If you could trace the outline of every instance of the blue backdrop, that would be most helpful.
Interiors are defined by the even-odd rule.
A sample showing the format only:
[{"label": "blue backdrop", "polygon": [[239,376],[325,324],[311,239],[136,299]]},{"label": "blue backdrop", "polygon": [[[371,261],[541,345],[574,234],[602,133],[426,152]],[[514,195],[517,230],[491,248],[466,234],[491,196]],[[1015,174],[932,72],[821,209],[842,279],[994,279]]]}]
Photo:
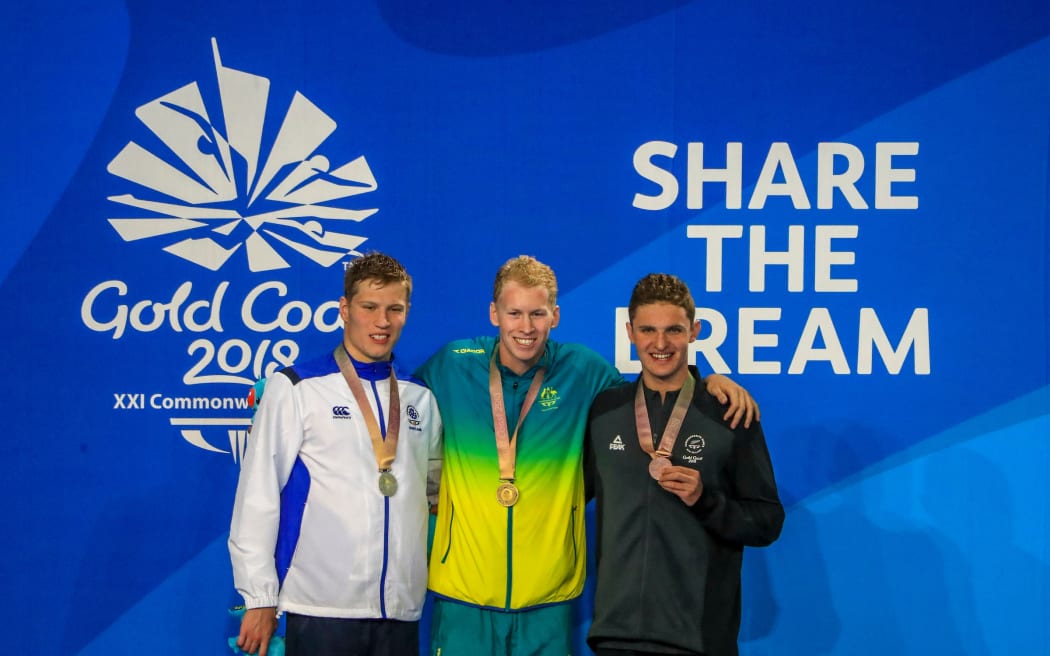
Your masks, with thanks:
[{"label": "blue backdrop", "polygon": [[687,1],[377,2],[15,1],[0,7],[5,126],[0,298],[6,354],[3,498],[7,499],[0,576],[10,640],[38,654],[223,654],[235,626],[224,610],[235,602],[225,541],[247,417],[243,399],[254,378],[334,343],[343,264],[357,253],[378,249],[399,256],[416,278],[416,294],[399,357],[416,364],[447,339],[492,331],[486,312],[495,268],[521,252],[549,262],[559,275],[563,321],[554,338],[587,343],[631,374],[638,369],[622,333],[623,312],[633,281],[652,270],[676,273],[691,283],[704,325],[695,355],[701,370],[729,373],[757,396],[788,517],[779,543],[746,554],[743,654],[1048,653],[1050,403],[1048,345],[1048,145],[1050,141],[1050,6],[1045,1],[736,3]]}]

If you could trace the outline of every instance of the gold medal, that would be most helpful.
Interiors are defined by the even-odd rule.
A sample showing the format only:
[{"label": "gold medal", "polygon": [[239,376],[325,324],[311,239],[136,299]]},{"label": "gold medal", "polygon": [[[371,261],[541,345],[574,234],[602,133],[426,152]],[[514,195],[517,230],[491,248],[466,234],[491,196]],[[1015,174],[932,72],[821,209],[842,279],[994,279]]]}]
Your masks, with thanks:
[{"label": "gold medal", "polygon": [[501,483],[497,489],[497,502],[503,506],[509,508],[515,505],[519,498],[519,489],[513,484],[515,468],[517,436],[523,422],[538,394],[544,378],[545,371],[543,367],[539,368],[534,376],[524,399],[513,435],[509,434],[502,388],[502,378],[496,363],[497,348],[493,353],[489,366],[489,389],[493,420],[493,426]]},{"label": "gold medal", "polygon": [[391,472],[389,470],[380,472],[378,483],[378,488],[382,495],[386,497],[391,497],[396,493],[398,486],[397,480]]},{"label": "gold medal", "polygon": [[497,499],[500,504],[505,507],[510,507],[515,505],[519,498],[519,489],[511,482],[504,480],[497,489]]},{"label": "gold medal", "polygon": [[672,465],[669,459],[665,457],[657,457],[652,459],[648,467],[651,477],[655,480],[659,481],[663,470]]}]

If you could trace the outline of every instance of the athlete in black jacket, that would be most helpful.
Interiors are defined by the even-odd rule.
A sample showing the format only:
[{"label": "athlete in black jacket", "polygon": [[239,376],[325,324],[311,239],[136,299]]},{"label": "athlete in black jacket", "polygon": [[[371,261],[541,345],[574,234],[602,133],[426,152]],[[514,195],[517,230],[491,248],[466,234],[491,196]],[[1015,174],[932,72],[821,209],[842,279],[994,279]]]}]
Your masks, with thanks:
[{"label": "athlete in black jacket", "polygon": [[[640,380],[599,394],[591,408],[586,456],[597,504],[598,570],[594,617],[587,643],[601,656],[625,653],[736,655],[741,611],[740,573],[744,546],[766,546],[778,538],[784,518],[762,429],[758,421],[734,428],[723,419],[723,407],[705,389],[700,375],[686,364],[689,344],[697,335],[692,299],[686,286],[675,277],[654,273],[640,281],[631,299],[629,333],[643,367]],[[693,397],[678,410],[684,413],[666,464],[656,462],[674,432],[673,409],[683,387]],[[640,384],[643,390],[636,415],[636,391]],[[638,436],[651,431],[646,449]]]}]

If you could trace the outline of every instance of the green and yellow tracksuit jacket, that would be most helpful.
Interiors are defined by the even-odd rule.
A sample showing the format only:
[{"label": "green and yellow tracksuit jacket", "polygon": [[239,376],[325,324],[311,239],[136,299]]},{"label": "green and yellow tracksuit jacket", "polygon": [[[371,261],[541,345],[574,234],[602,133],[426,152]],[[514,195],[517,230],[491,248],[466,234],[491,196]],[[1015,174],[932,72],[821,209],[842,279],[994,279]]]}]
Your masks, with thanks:
[{"label": "green and yellow tracksuit jacket", "polygon": [[571,600],[582,592],[586,562],[582,449],[589,407],[596,394],[623,381],[618,372],[596,353],[580,345],[549,342],[539,365],[520,376],[500,366],[509,431],[513,431],[530,384],[539,366],[546,369],[542,387],[518,434],[515,477],[521,498],[510,508],[498,504],[499,467],[488,384],[490,360],[497,345],[496,337],[454,341],[438,351],[416,373],[436,395],[444,425],[444,457],[436,529],[430,563],[429,586],[437,595],[477,606],[501,610],[516,610]]}]

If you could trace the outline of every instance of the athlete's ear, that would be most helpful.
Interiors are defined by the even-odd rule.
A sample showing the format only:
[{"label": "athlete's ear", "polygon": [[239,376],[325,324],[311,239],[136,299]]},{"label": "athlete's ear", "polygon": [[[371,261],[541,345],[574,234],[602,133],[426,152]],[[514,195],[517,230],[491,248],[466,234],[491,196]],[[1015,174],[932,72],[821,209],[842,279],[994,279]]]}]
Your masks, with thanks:
[{"label": "athlete's ear", "polygon": [[551,326],[551,328],[557,327],[560,320],[560,306],[554,306],[552,314],[553,316],[553,320]]},{"label": "athlete's ear", "polygon": [[499,325],[498,314],[495,302],[490,302],[490,321],[492,325],[498,327]]}]

